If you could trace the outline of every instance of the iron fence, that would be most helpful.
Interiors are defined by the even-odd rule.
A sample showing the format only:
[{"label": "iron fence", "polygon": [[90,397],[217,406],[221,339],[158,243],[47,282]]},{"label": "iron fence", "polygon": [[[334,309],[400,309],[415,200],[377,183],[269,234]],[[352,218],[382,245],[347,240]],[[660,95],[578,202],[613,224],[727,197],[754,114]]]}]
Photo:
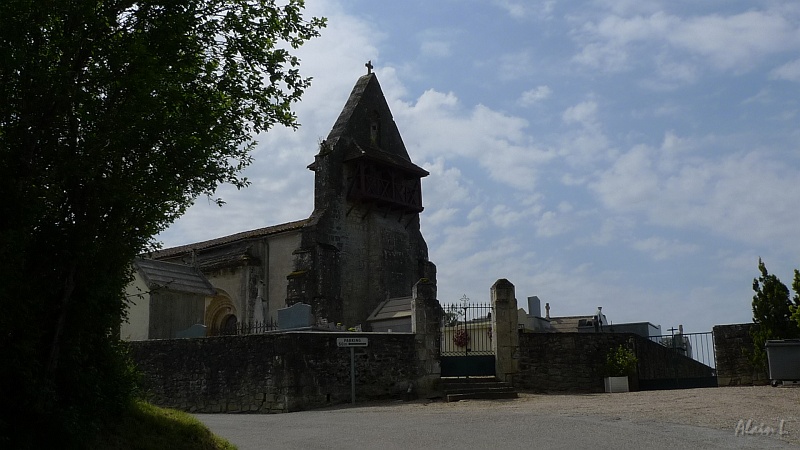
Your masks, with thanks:
[{"label": "iron fence", "polygon": [[492,304],[474,304],[462,299],[461,303],[446,304],[442,305],[444,310],[442,329],[441,356],[466,356],[493,355],[492,344],[493,334],[491,317],[492,311]]},{"label": "iron fence", "polygon": [[702,332],[698,333],[680,333],[671,335],[651,336],[650,340],[672,349],[678,353],[702,363],[712,368],[716,368],[714,340],[712,332]]},{"label": "iron fence", "polygon": [[276,321],[272,320],[265,321],[241,322],[226,324],[226,326],[219,328],[210,328],[208,334],[210,336],[227,335],[241,335],[262,334],[273,331],[277,331],[279,329]]}]

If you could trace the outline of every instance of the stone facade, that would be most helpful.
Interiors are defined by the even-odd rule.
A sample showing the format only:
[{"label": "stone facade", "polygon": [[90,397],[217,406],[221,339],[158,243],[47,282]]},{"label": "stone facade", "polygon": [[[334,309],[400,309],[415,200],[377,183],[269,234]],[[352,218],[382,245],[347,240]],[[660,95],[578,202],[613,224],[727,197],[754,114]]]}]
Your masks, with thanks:
[{"label": "stone facade", "polygon": [[754,344],[750,332],[757,325],[753,323],[742,324],[720,325],[713,327],[713,332],[717,365],[718,386],[757,385],[769,384],[768,371],[755,369],[751,362]]},{"label": "stone facade", "polygon": [[410,297],[413,284],[423,277],[435,283],[436,269],[428,258],[428,249],[420,230],[419,213],[423,211],[421,181],[429,173],[412,163],[374,72],[359,79],[327,139],[320,144],[318,152],[309,168],[315,172],[314,211],[308,219],[244,232],[211,240],[155,252],[151,258],[199,267],[218,293],[206,303],[204,323],[211,331],[235,323],[275,320],[279,309],[298,303],[310,304],[317,325],[340,324],[349,327],[360,325],[368,331],[367,317],[384,299],[398,297]]},{"label": "stone facade", "polygon": [[375,75],[370,73],[359,79],[336,123],[309,168],[315,172],[315,192],[314,211],[302,231],[302,242],[295,254],[295,267],[289,278],[287,304],[302,302],[311,304],[317,317],[349,325],[362,323],[381,302],[389,298],[410,296],[412,287],[421,277],[435,283],[435,267],[428,259],[428,249],[420,231],[419,214],[422,210],[421,181],[428,173],[411,162]]}]

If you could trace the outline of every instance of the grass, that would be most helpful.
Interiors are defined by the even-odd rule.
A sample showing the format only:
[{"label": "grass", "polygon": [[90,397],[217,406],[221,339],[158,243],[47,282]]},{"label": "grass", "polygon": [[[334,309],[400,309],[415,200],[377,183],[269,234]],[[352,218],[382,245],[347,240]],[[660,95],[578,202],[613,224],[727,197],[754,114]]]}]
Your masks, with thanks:
[{"label": "grass", "polygon": [[99,448],[114,450],[159,450],[163,449],[178,450],[236,450],[235,446],[215,435],[204,425],[189,414],[176,410],[160,408],[143,401],[135,401],[130,410],[115,427],[103,436]]}]

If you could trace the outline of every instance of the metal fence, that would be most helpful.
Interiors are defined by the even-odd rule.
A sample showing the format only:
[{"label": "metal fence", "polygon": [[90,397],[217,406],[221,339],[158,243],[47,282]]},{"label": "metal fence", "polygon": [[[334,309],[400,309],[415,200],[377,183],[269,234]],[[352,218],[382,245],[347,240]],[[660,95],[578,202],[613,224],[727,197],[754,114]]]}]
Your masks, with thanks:
[{"label": "metal fence", "polygon": [[651,336],[650,340],[672,349],[678,353],[693,359],[706,365],[712,368],[716,368],[714,340],[712,332],[702,332],[700,333],[680,333],[671,335]]},{"label": "metal fence", "polygon": [[442,329],[441,356],[466,356],[493,355],[492,346],[493,333],[491,320],[492,308],[491,304],[480,304],[470,303],[465,296],[461,303],[447,304],[442,305],[444,310]]},{"label": "metal fence", "polygon": [[209,336],[228,335],[241,335],[262,334],[273,331],[277,331],[279,329],[276,321],[272,320],[268,320],[266,321],[242,322],[229,323],[221,328],[210,328],[208,334]]}]

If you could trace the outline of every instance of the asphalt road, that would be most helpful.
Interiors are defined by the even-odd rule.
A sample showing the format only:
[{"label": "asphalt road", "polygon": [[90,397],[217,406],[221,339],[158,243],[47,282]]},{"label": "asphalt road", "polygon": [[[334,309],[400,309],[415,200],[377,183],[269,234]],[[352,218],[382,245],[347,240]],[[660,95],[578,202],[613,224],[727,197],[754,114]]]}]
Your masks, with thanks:
[{"label": "asphalt road", "polygon": [[646,418],[634,420],[579,414],[571,415],[546,413],[516,408],[499,408],[490,401],[476,402],[473,408],[428,407],[422,404],[412,405],[406,404],[350,407],[272,415],[252,414],[199,414],[195,416],[212,430],[243,450],[268,449],[477,449],[522,448],[572,449],[766,449],[799,448],[772,436],[736,436],[733,429],[727,431],[661,422]]}]

